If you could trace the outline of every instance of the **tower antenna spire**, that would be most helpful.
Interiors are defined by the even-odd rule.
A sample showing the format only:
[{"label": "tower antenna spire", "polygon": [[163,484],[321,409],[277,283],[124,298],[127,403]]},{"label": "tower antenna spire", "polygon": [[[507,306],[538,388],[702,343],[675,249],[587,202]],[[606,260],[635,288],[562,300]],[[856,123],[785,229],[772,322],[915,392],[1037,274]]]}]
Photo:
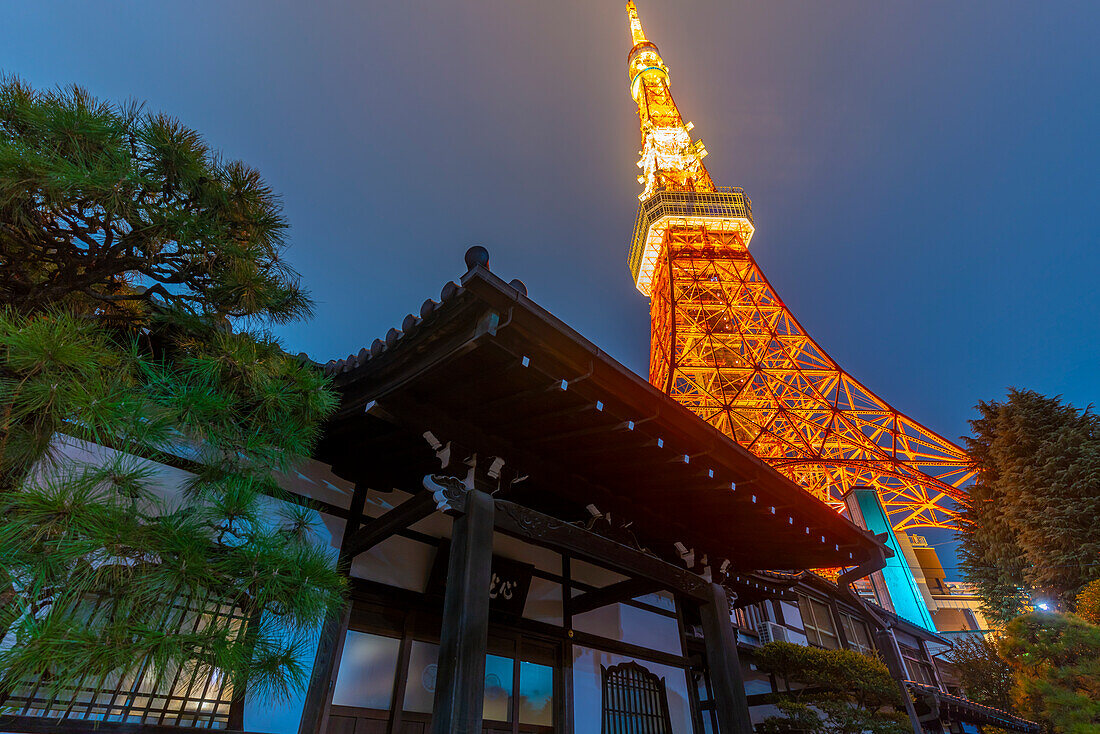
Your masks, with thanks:
[{"label": "tower antenna spire", "polygon": [[642,146],[638,166],[643,172],[638,181],[645,187],[638,199],[645,200],[660,190],[679,191],[712,191],[714,185],[702,161],[707,152],[701,141],[693,142],[690,135],[693,125],[683,121],[671,94],[669,73],[656,45],[645,37],[635,3],[631,0],[626,6],[633,44],[628,59],[628,69],[630,92],[638,107]]},{"label": "tower antenna spire", "polygon": [[893,408],[843,370],[806,332],[768,282],[748,249],[754,230],[751,203],[740,188],[717,188],[702,161],[707,150],[691,138],[692,123],[683,121],[670,92],[669,72],[656,45],[646,38],[633,0],[625,4],[633,43],[628,58],[629,91],[638,109],[642,145],[638,181],[643,187],[628,261],[638,290],[650,299],[651,331],[650,382],[815,495],[841,510],[846,491],[866,485],[875,488],[896,530],[952,526],[957,515],[952,503],[965,499],[964,488],[974,475],[964,450]]},{"label": "tower antenna spire", "polygon": [[631,0],[626,4],[628,16],[633,43],[636,47],[636,45],[647,40],[642,27],[635,3]]}]

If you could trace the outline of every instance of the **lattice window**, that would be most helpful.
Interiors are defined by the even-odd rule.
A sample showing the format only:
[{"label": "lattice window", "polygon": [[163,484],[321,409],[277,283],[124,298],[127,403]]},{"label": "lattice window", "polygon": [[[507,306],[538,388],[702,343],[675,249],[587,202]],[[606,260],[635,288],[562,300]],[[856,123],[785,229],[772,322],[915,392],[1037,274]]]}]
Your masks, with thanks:
[{"label": "lattice window", "polygon": [[899,647],[911,680],[932,687],[938,687],[932,666],[925,658],[921,651],[917,649],[899,642]]},{"label": "lattice window", "polygon": [[841,613],[841,620],[845,634],[847,638],[849,648],[866,655],[873,654],[874,651],[866,624],[862,621],[848,614]]},{"label": "lattice window", "polygon": [[811,644],[829,649],[838,649],[840,645],[836,627],[832,614],[828,605],[816,599],[799,595],[799,604],[804,630],[807,637]]},{"label": "lattice window", "polygon": [[[56,719],[137,723],[186,726],[219,729],[228,727],[233,691],[228,679],[219,671],[200,663],[169,671],[158,671],[150,660],[138,660],[132,667],[107,676],[94,679],[86,678],[73,687],[59,689],[51,684],[47,675],[15,686],[10,695],[0,701],[8,715],[45,717]],[[179,598],[174,601],[165,601],[160,628],[179,630],[184,633],[196,632],[212,624],[227,626],[239,633],[246,619],[239,608],[221,601]],[[109,605],[97,602],[90,607],[89,620],[94,621],[96,615],[108,613]]]},{"label": "lattice window", "polygon": [[603,681],[603,701],[602,734],[672,734],[672,730],[666,689],[664,680],[637,663],[632,661],[607,668],[601,665]]}]

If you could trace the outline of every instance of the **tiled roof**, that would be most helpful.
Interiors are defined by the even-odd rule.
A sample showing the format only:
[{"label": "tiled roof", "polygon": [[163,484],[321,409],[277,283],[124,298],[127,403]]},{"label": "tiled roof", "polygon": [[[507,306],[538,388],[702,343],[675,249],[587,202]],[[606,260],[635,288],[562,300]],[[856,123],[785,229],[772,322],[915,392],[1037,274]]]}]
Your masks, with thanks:
[{"label": "tiled roof", "polygon": [[963,697],[941,691],[931,686],[907,680],[904,684],[917,696],[935,703],[942,712],[945,708],[950,717],[977,724],[987,724],[1014,731],[1037,734],[1041,729],[1039,724],[994,707],[977,703]]},{"label": "tiled roof", "polygon": [[[345,442],[365,439],[360,427],[350,425],[378,398],[377,412],[401,402],[405,422],[446,423],[460,415],[482,422],[479,441],[515,467],[535,466],[544,481],[573,472],[577,452],[590,451],[594,435],[609,443],[606,450],[585,461],[581,485],[574,478],[563,484],[562,501],[580,500],[581,487],[608,495],[608,502],[645,504],[630,516],[651,516],[655,535],[674,532],[660,512],[672,513],[710,503],[676,532],[703,533],[699,525],[715,526],[703,534],[727,551],[736,548],[744,570],[763,567],[770,561],[787,568],[851,561],[860,563],[885,552],[875,537],[844,519],[744,448],[625,367],[528,298],[522,281],[504,282],[481,263],[466,262],[470,268],[459,283],[446,283],[438,301],[428,299],[419,310],[357,353],[321,366],[342,396],[342,406],[329,422],[332,454],[354,450]],[[754,516],[731,541],[727,531],[717,543],[720,522]],[[776,544],[777,555],[763,553],[762,545]],[[710,554],[715,561],[728,557],[714,549]],[[351,432],[337,437],[337,423]],[[504,423],[513,426],[503,433],[495,429]],[[456,392],[454,380],[466,380]],[[684,497],[678,505],[670,496]]]}]

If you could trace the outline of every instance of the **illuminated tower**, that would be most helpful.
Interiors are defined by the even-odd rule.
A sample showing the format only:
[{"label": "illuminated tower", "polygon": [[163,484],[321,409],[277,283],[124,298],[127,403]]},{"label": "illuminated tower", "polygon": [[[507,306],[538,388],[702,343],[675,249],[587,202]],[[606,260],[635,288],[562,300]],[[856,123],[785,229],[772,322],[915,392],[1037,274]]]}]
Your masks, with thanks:
[{"label": "illuminated tower", "polygon": [[646,39],[633,1],[627,7],[633,45],[628,58],[629,90],[638,107],[642,144],[639,183],[644,185],[628,261],[638,289],[651,299],[650,381],[820,498],[842,510],[842,494],[856,486],[875,487],[895,530],[954,525],[949,500],[962,497],[961,487],[972,475],[964,450],[897,411],[846,373],[803,329],[767,281],[747,248],[754,232],[751,204],[740,188],[716,187],[702,161],[708,151],[691,137],[692,123],[683,121],[671,95],[668,70],[655,45]]}]

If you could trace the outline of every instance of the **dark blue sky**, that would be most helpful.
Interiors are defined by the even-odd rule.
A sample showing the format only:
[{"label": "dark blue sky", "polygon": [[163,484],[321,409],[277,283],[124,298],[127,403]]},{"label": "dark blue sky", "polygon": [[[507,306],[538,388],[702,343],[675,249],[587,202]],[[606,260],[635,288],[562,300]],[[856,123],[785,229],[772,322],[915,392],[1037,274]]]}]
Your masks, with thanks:
[{"label": "dark blue sky", "polygon": [[[1093,2],[746,2],[640,0],[642,22],[670,65],[677,104],[711,151],[706,163],[720,185],[742,185],[752,199],[757,229],[751,248],[770,280],[810,333],[854,375],[896,406],[952,439],[964,433],[975,401],[1002,397],[1010,384],[1059,395],[1080,406],[1100,400],[1100,250],[1100,42],[1100,4]],[[0,68],[41,87],[77,82],[105,99],[138,98],[200,130],[214,148],[253,164],[282,195],[293,227],[290,257],[319,302],[315,320],[280,331],[288,347],[323,361],[359,350],[464,271],[461,254],[473,242],[490,248],[494,272],[526,281],[532,297],[633,369],[645,373],[648,347],[648,310],[626,271],[626,253],[636,207],[637,122],[624,67],[630,44],[622,2],[485,0],[438,4],[412,0],[403,2],[8,3],[0,11]]]}]

